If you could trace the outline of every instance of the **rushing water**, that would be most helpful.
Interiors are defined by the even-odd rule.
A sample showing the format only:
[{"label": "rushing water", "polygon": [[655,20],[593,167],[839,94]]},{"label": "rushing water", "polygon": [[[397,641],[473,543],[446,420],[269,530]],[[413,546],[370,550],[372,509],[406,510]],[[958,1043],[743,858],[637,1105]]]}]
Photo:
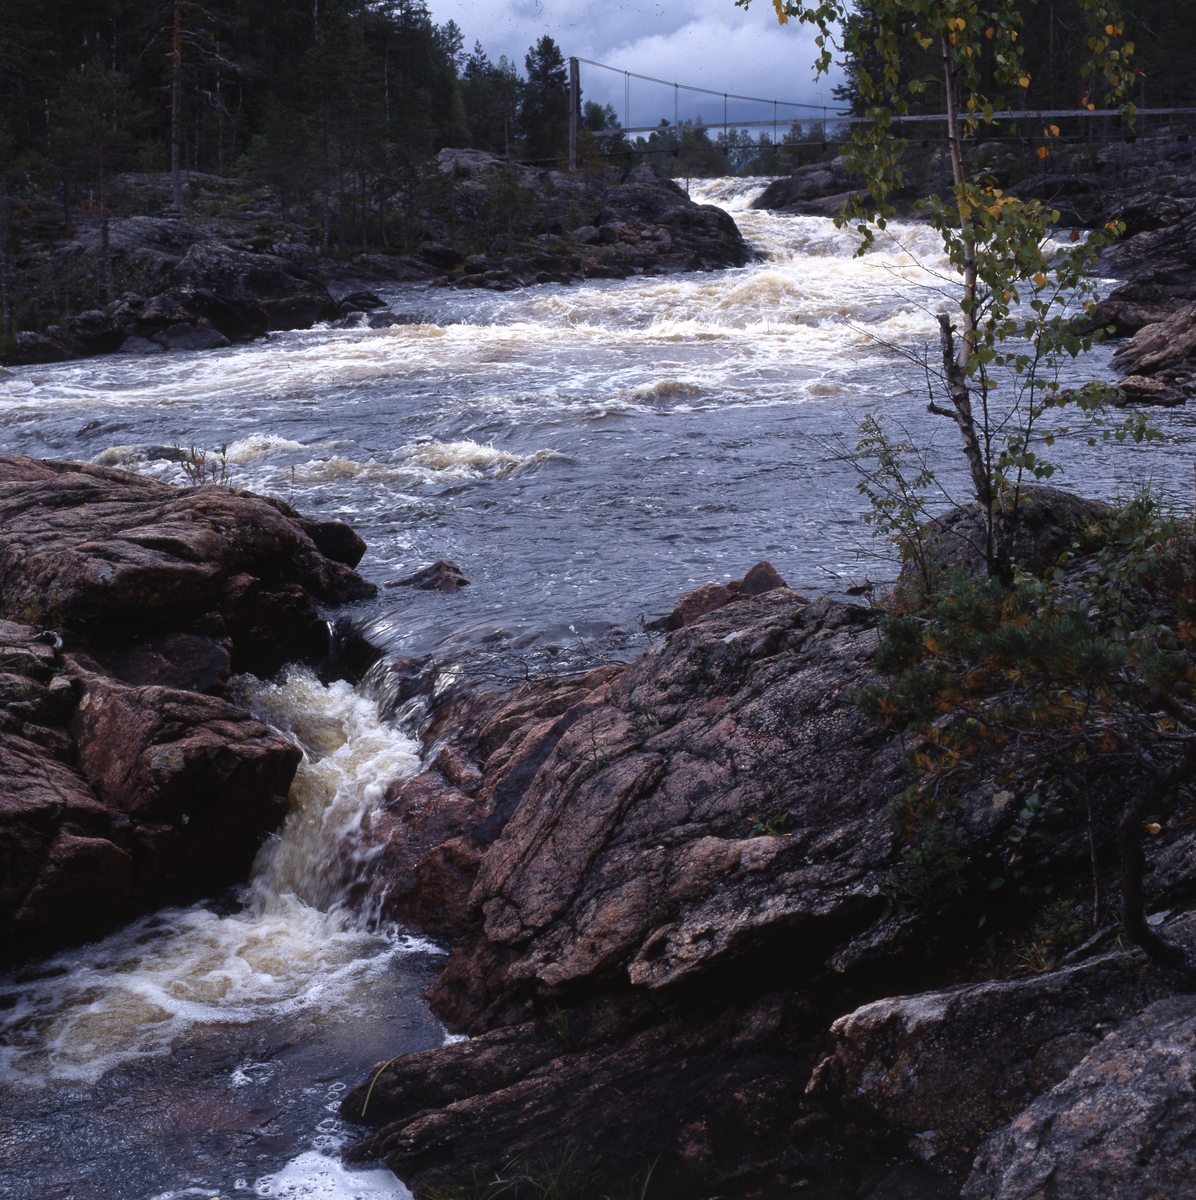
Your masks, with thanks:
[{"label": "rushing water", "polygon": [[[519,677],[529,667],[633,654],[646,644],[637,618],[658,616],[695,583],[734,577],[765,557],[796,587],[832,591],[845,578],[891,571],[861,525],[856,473],[842,455],[864,413],[879,406],[909,440],[932,448],[948,491],[965,490],[954,428],[926,414],[923,372],[897,351],[935,341],[941,259],[928,229],[906,224],[865,258],[854,258],[855,237],[827,221],[746,211],[757,185],[733,180],[707,182],[700,197],[729,207],[764,260],[737,271],[544,287],[504,294],[406,287],[387,296],[392,308],[422,320],[377,331],[314,329],[216,353],[106,358],[19,371],[0,381],[0,448],[37,456],[83,458],[183,481],[155,446],[227,447],[233,482],[351,522],[371,544],[360,570],[385,585],[442,556],[457,561],[473,584],[453,596],[385,588],[361,613],[390,647],[479,677]],[[404,1191],[387,1172],[345,1172],[334,1155],[345,1134],[334,1114],[337,1096],[376,1058],[440,1043],[444,1034],[418,997],[439,963],[437,948],[394,930],[378,930],[338,905],[361,822],[391,779],[415,768],[419,747],[354,689],[292,669],[278,682],[239,681],[241,700],[304,748],[290,818],[259,856],[250,885],[213,903],[158,913],[93,946],[59,955],[0,981],[0,1195],[18,1197],[400,1196]],[[1162,449],[1061,447],[1066,482],[1085,494],[1125,494],[1147,477],[1181,503],[1190,503],[1192,419],[1183,409],[1158,415],[1169,440]],[[1072,366],[1068,383],[1106,370],[1107,348]]]}]

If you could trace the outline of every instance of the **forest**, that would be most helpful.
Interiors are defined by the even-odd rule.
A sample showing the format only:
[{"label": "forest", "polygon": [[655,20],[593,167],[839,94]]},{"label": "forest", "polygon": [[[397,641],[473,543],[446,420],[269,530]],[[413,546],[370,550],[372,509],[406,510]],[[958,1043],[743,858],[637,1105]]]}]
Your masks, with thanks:
[{"label": "forest", "polygon": [[[275,188],[281,208],[324,220],[357,230],[385,226],[387,198],[416,183],[428,158],[442,147],[473,147],[543,166],[563,164],[568,142],[568,84],[565,51],[546,35],[530,46],[522,63],[491,57],[480,43],[469,50],[455,22],[436,23],[423,0],[6,0],[0,14],[0,221],[6,225],[11,204],[53,201],[68,235],[74,213],[119,212],[129,204],[109,195],[109,184],[117,174],[173,172],[173,208],[183,208],[180,180],[184,171],[238,177]],[[613,108],[583,99],[581,163],[594,170],[647,158],[667,175],[778,174],[836,153],[834,130],[796,126],[777,137],[732,129],[715,135],[698,120],[630,141],[621,135],[592,136],[619,126]],[[1196,0],[1141,0],[1127,18],[1140,66],[1133,98],[1142,106],[1196,104]],[[1024,36],[1031,83],[1014,102],[1020,108],[1079,107],[1086,94],[1081,72],[1088,31],[1076,0],[1027,4]],[[838,101],[859,108],[849,89],[838,89]],[[931,108],[941,100],[930,87],[922,102]]]}]

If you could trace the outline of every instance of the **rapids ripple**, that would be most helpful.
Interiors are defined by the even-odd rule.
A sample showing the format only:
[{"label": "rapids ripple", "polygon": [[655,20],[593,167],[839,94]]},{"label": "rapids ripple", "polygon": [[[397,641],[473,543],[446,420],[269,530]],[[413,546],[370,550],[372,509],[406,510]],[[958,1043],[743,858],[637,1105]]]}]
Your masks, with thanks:
[{"label": "rapids ripple", "polygon": [[[520,679],[527,670],[631,656],[646,645],[637,617],[661,615],[692,585],[734,577],[765,557],[797,588],[832,591],[843,577],[892,573],[884,548],[861,532],[857,474],[844,456],[864,412],[881,406],[898,436],[938,450],[947,493],[967,492],[953,427],[927,415],[924,372],[901,352],[935,345],[943,259],[926,227],[898,223],[870,254],[854,258],[856,236],[825,219],[776,216],[746,207],[766,182],[730,179],[695,184],[694,197],[729,208],[763,260],[741,270],[543,287],[503,294],[403,287],[386,296],[392,310],[421,320],[374,331],[315,328],[213,353],[110,357],[16,371],[0,378],[0,443],[7,452],[96,460],[184,482],[169,446],[224,448],[232,482],[353,523],[371,546],[361,572],[385,585],[442,556],[457,561],[473,584],[452,596],[385,588],[360,614],[395,653],[437,656],[445,677]],[[393,1176],[345,1172],[331,1157],[343,1136],[333,1112],[338,1094],[379,1056],[439,1044],[444,1034],[418,998],[439,961],[435,946],[371,924],[337,902],[361,863],[356,832],[390,779],[415,767],[419,748],[360,693],[292,668],[279,683],[240,680],[240,698],[305,749],[289,820],[259,856],[251,883],[234,897],[146,918],[98,944],[52,958],[0,981],[0,1190],[19,1198],[401,1195]],[[1147,473],[1175,499],[1190,504],[1191,416],[1181,409],[1155,414],[1169,440],[1161,449],[1061,447],[1071,487],[1103,496],[1129,492]],[[1102,347],[1068,367],[1065,384],[1104,373],[1110,352]]]}]

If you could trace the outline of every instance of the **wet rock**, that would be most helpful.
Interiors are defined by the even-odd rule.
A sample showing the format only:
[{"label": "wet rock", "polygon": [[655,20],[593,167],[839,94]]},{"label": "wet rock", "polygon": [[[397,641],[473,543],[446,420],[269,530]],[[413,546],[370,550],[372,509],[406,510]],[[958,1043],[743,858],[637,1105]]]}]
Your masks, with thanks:
[{"label": "wet rock", "polygon": [[448,560],[441,560],[401,580],[395,581],[385,586],[392,587],[408,586],[424,590],[434,590],[451,593],[455,592],[470,582],[464,575],[459,566]]},{"label": "wet rock", "polygon": [[878,1001],[837,1020],[831,1029],[835,1050],[816,1067],[810,1091],[821,1099],[834,1101],[852,1117],[906,1135],[913,1154],[954,1175],[967,1169],[982,1138],[1013,1118],[1033,1099],[1059,1083],[1102,1038],[1165,991],[1141,954],[1113,953],[1049,973]]},{"label": "wet rock", "polygon": [[732,602],[737,598],[760,595],[772,589],[788,587],[769,562],[763,560],[753,567],[742,580],[733,580],[725,584],[707,584],[699,587],[685,597],[669,616],[659,619],[648,624],[647,629],[670,631],[689,625],[708,612],[714,611]]},{"label": "wet rock", "polygon": [[[216,485],[180,490],[135,474],[89,464],[52,462],[0,455],[0,587],[11,605],[39,610],[51,624],[58,621],[90,635],[139,637],[179,629],[207,613],[219,613],[233,639],[233,669],[270,673],[285,661],[323,656],[328,633],[317,605],[338,604],[372,595],[374,588],[347,567],[323,555],[300,523],[261,498]],[[325,539],[344,535],[323,532]]]},{"label": "wet rock", "polygon": [[140,355],[161,353],[165,352],[165,346],[155,341],[136,335],[128,335],[119,347],[119,353]]},{"label": "wet rock", "polygon": [[1196,394],[1196,302],[1178,309],[1163,321],[1145,326],[1117,350],[1112,361],[1114,368],[1128,375],[1121,385],[1126,389],[1127,399],[1168,404],[1183,403],[1188,395]]},{"label": "wet rock", "polygon": [[[785,1187],[808,1182],[842,1157],[843,1146],[831,1124],[812,1116],[801,1092],[809,1073],[808,1051],[793,1035],[803,1015],[800,1004],[781,996],[769,996],[710,1021],[677,1020],[638,1031],[651,1010],[619,996],[581,1012],[509,1027],[460,1044],[403,1057],[379,1071],[364,1119],[384,1126],[348,1150],[349,1159],[380,1158],[419,1195],[493,1174],[495,1167],[521,1157],[529,1164],[554,1161],[567,1143],[576,1176],[598,1176],[614,1191],[641,1186],[650,1165],[652,1186],[664,1195],[698,1194],[722,1181],[785,1180]],[[348,1094],[340,1109],[346,1118],[360,1120],[367,1084]]]},{"label": "wet rock", "polygon": [[[32,629],[1,622],[6,646],[26,647],[25,661],[31,671],[24,699],[6,702],[12,688],[0,689],[0,858],[0,961],[10,962],[98,936],[139,913],[166,903],[180,903],[243,878],[261,841],[286,815],[288,789],[300,756],[293,744],[231,705],[210,697],[160,687],[133,688],[83,669],[72,659],[63,660],[70,676],[56,676],[44,687],[35,676],[43,673]],[[31,702],[52,726],[39,726],[20,718]]]},{"label": "wet rock", "polygon": [[15,345],[13,351],[4,358],[9,365],[34,365],[65,361],[71,357],[71,351],[61,338],[53,336],[48,329],[45,334],[28,331],[18,331],[15,336]]},{"label": "wet rock", "polygon": [[984,1143],[961,1195],[967,1200],[1087,1200],[1099,1196],[1123,1196],[1143,1200],[1162,1200],[1190,1194],[1196,1165],[1196,1101],[1191,1080],[1196,1076],[1196,997],[1181,995],[1158,1000],[1102,1042],[1062,1081]]},{"label": "wet rock", "polygon": [[0,590],[8,607],[59,629],[54,633],[0,620],[0,961],[18,960],[103,934],[123,921],[162,904],[183,903],[244,878],[262,839],[282,821],[300,752],[295,745],[220,696],[232,670],[268,672],[297,657],[323,657],[330,637],[319,607],[372,594],[373,588],[341,561],[358,561],[365,544],[341,522],[308,520],[282,503],[221,487],[174,488],[147,478],[93,465],[0,456]]},{"label": "wet rock", "polygon": [[[738,960],[755,961],[775,939],[788,940],[799,929],[810,969],[846,947],[882,914],[882,868],[894,846],[887,801],[903,771],[899,755],[848,699],[849,688],[865,683],[876,636],[871,612],[823,601],[813,604],[781,587],[721,608],[669,637],[661,648],[599,684],[550,722],[535,712],[536,687],[521,692],[487,722],[490,730],[520,730],[520,753],[490,751],[482,761],[486,782],[478,798],[502,795],[500,833],[483,858],[469,902],[484,926],[462,940],[430,994],[441,1015],[473,1032],[507,1019],[527,997],[558,995],[594,979],[614,979],[652,990],[676,986]],[[886,954],[884,935],[870,951],[875,962]],[[826,804],[833,794],[836,816],[828,824]],[[752,836],[763,821],[777,833]]]},{"label": "wet rock", "polygon": [[201,318],[194,323],[180,323],[169,327],[153,335],[152,340],[168,351],[187,351],[206,350],[230,346],[229,339],[210,325],[206,318]]},{"label": "wet rock", "polygon": [[835,215],[824,211],[832,204],[836,213],[850,192],[851,180],[844,161],[837,158],[825,163],[807,165],[796,169],[790,176],[775,180],[752,202],[751,208],[763,210],[782,210],[802,215]]},{"label": "wet rock", "polygon": [[[515,695],[491,712],[477,697],[439,715],[424,736],[439,748],[434,769],[393,783],[380,809],[368,818],[366,834],[373,866],[369,879],[359,885],[357,899],[404,925],[441,937],[459,937],[478,928],[478,914],[471,908],[470,897],[481,858],[510,817],[524,790],[576,717],[571,715],[577,704],[617,675],[618,668],[604,667],[574,679],[548,681]],[[414,676],[395,698],[400,703],[414,695],[420,679]],[[489,775],[473,764],[474,756],[485,764]]]},{"label": "wet rock", "polygon": [[367,549],[365,541],[347,524],[338,520],[313,520],[291,512],[286,515],[293,515],[319,552],[332,561],[354,568],[359,564]]}]

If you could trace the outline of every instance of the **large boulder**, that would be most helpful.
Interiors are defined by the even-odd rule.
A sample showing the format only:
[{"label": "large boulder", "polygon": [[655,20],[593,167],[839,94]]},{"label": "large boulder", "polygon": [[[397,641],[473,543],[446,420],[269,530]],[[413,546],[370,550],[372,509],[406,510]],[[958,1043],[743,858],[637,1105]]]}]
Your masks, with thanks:
[{"label": "large boulder", "polygon": [[[41,613],[46,622],[65,624],[95,642],[193,629],[233,638],[233,669],[270,673],[285,661],[322,655],[328,632],[318,605],[335,605],[373,595],[375,589],[348,567],[323,555],[301,522],[260,497],[216,485],[179,489],[143,476],[91,464],[54,462],[0,455],[0,586],[11,609]],[[329,547],[337,539],[328,522],[310,526]]]},{"label": "large boulder", "polygon": [[1160,999],[1093,1048],[1074,1071],[983,1144],[962,1194],[964,1200],[1088,1200],[1094,1197],[1124,1197],[1136,1200],[1167,1200],[1192,1194],[1196,1159],[1196,996],[1182,995]]},{"label": "large boulder", "polygon": [[230,247],[220,242],[204,241],[194,243],[172,271],[172,279],[178,287],[209,292],[242,314],[246,326],[259,326],[266,331],[309,327],[317,321],[337,316],[337,306],[325,288],[307,280],[292,259],[265,253],[255,253]]}]

